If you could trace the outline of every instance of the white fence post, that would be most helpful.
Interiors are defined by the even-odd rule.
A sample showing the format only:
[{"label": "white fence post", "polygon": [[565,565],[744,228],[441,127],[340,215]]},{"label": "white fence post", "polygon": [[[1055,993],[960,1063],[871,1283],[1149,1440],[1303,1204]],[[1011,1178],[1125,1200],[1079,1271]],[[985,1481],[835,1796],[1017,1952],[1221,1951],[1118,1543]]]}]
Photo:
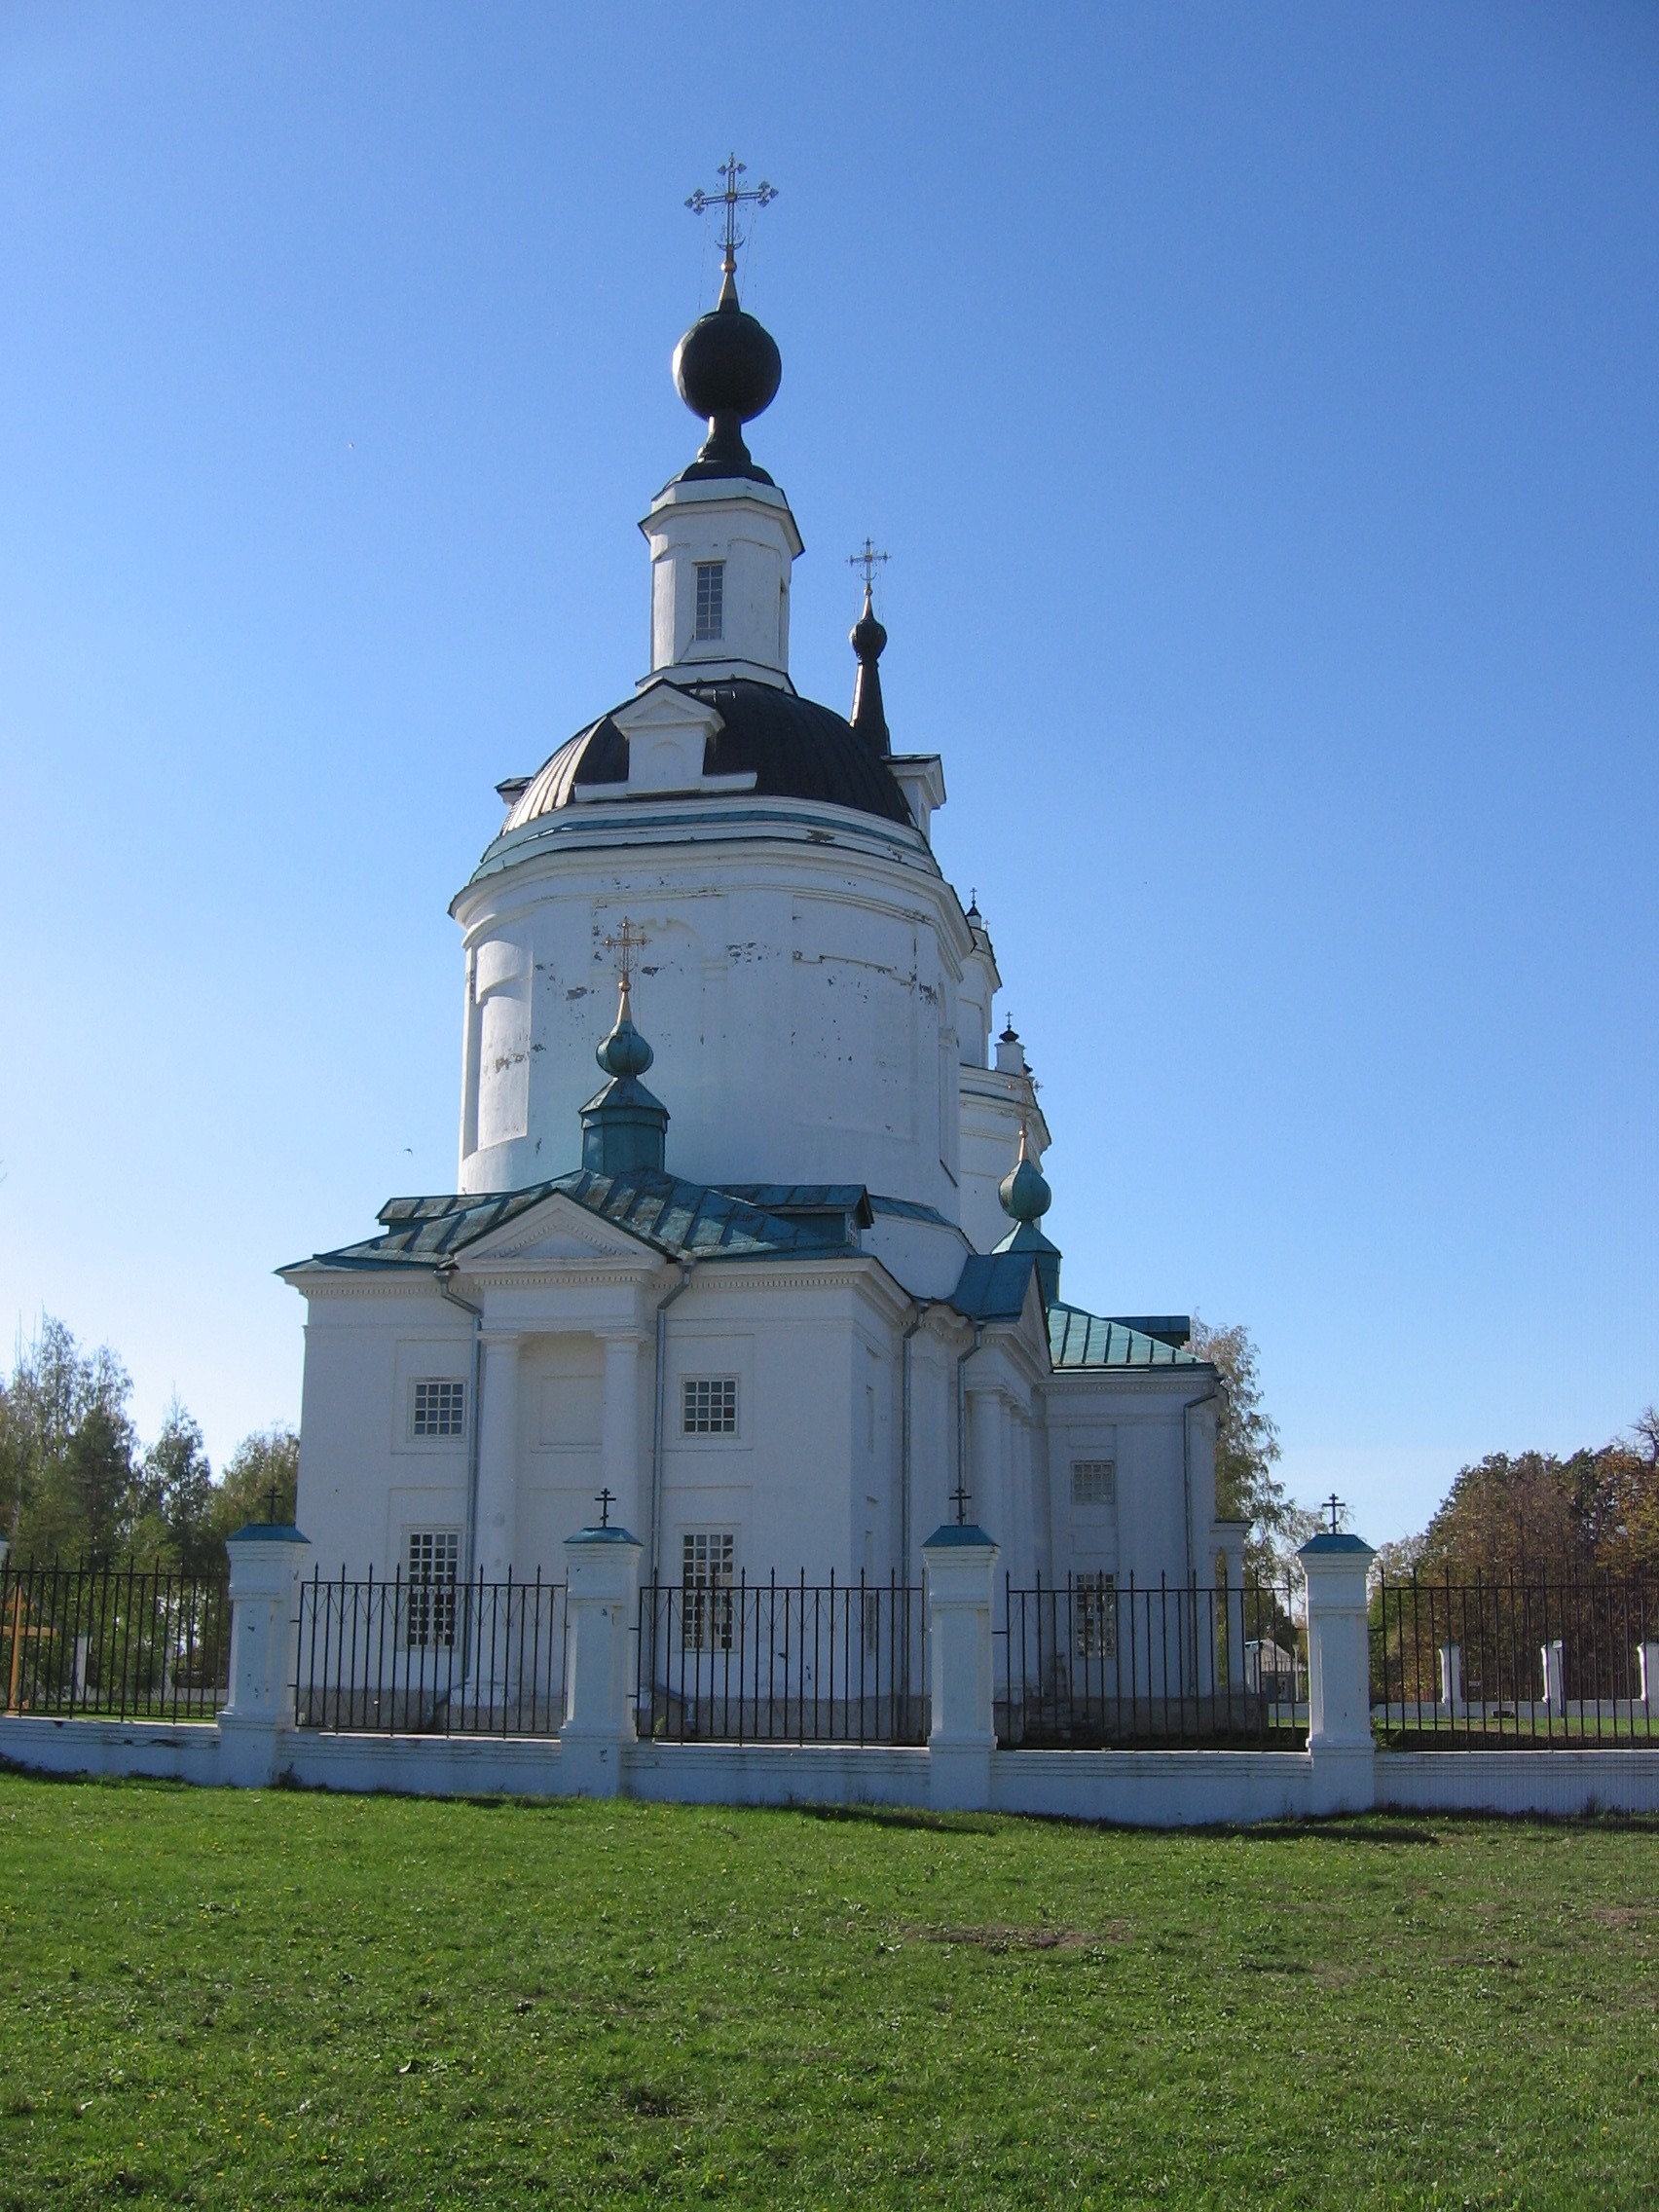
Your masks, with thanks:
[{"label": "white fence post", "polygon": [[931,1711],[929,1744],[931,1803],[939,1809],[984,1810],[990,1806],[992,1753],[995,1747],[993,1699],[992,1618],[994,1572],[1000,1547],[977,1526],[946,1524],[938,1529],[922,1547],[926,1574]]},{"label": "white fence post", "polygon": [[1454,1716],[1461,1713],[1464,1707],[1461,1668],[1461,1647],[1457,1642],[1449,1642],[1439,1646],[1440,1688],[1440,1704]]},{"label": "white fence post", "polygon": [[1557,1638],[1539,1647],[1543,1679],[1543,1703],[1554,1712],[1560,1712],[1565,1708],[1564,1685],[1564,1641]]},{"label": "white fence post", "polygon": [[567,1641],[564,1716],[560,1731],[560,1788],[565,1792],[592,1797],[616,1796],[622,1788],[624,1747],[635,1740],[630,1656],[631,1632],[636,1624],[642,1543],[624,1529],[606,1526],[585,1528],[564,1541],[567,1566]]},{"label": "white fence post", "polygon": [[230,1563],[231,1648],[229,1701],[219,1714],[222,1779],[240,1787],[265,1787],[281,1771],[286,1741],[294,1720],[293,1697],[297,1664],[299,1593],[310,1543],[292,1524],[249,1524],[227,1540]]},{"label": "white fence post", "polygon": [[1643,1641],[1639,1647],[1639,1657],[1641,1701],[1651,1715],[1659,1713],[1659,1641]]},{"label": "white fence post", "polygon": [[1375,1801],[1375,1746],[1370,1714],[1370,1646],[1367,1583],[1374,1549],[1352,1534],[1325,1532],[1301,1545],[1298,1555],[1307,1578],[1309,1696],[1309,1751],[1314,1769],[1314,1809],[1320,1812],[1368,1809]]}]

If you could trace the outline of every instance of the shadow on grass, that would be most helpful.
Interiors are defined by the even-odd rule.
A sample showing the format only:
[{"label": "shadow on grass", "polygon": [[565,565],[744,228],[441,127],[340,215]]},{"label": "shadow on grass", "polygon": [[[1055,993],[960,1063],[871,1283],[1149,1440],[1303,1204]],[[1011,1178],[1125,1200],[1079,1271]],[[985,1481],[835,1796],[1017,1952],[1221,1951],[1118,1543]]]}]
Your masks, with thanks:
[{"label": "shadow on grass", "polygon": [[759,1812],[784,1812],[826,1824],[852,1824],[868,1826],[962,1833],[987,1833],[1000,1824],[1003,1817],[995,1814],[955,1813],[917,1808],[871,1805],[804,1805],[745,1808]]}]

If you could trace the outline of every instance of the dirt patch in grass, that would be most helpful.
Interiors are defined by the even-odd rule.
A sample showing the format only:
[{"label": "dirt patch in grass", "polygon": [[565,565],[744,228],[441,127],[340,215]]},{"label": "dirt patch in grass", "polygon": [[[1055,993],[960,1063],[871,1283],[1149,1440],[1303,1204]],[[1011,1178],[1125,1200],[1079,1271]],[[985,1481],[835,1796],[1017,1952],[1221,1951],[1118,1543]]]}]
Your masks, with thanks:
[{"label": "dirt patch in grass", "polygon": [[911,1939],[940,1944],[973,1946],[997,1954],[1014,1951],[1082,1951],[1129,1940],[1130,1923],[1119,1920],[1096,1930],[1047,1925],[1025,1926],[999,1923],[962,1926],[912,1926],[902,1932]]}]

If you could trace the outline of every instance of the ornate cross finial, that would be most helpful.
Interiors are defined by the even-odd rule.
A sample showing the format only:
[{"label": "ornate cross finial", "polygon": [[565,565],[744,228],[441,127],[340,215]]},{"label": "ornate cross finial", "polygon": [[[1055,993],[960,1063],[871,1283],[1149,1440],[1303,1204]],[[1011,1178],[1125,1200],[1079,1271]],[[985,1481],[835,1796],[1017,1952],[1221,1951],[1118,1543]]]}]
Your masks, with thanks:
[{"label": "ornate cross finial", "polygon": [[956,1525],[967,1526],[967,1508],[971,1498],[971,1493],[966,1488],[964,1483],[960,1479],[957,1488],[950,1494],[950,1501],[955,1507]]},{"label": "ornate cross finial", "polygon": [[616,1495],[608,1487],[604,1487],[596,1498],[602,1508],[600,1525],[602,1529],[608,1529],[608,1515],[609,1505],[615,1501]]},{"label": "ornate cross finial", "polygon": [[848,565],[863,569],[865,588],[867,596],[871,592],[875,571],[890,559],[889,553],[876,551],[870,538],[866,535],[862,551],[848,558]]},{"label": "ornate cross finial", "polygon": [[739,161],[733,152],[717,170],[724,181],[723,190],[709,194],[698,187],[684,204],[698,216],[714,206],[723,206],[722,270],[727,275],[735,274],[735,250],[744,240],[735,228],[739,203],[751,203],[759,210],[777,197],[777,190],[764,180],[753,189],[740,189],[738,180],[747,172],[747,165]]},{"label": "ornate cross finial", "polygon": [[644,932],[634,928],[629,917],[625,916],[619,932],[614,936],[608,936],[603,941],[604,948],[619,955],[618,964],[618,978],[622,991],[627,992],[631,990],[635,955],[645,947],[649,941]]},{"label": "ornate cross finial", "polygon": [[1334,1535],[1339,1532],[1339,1521],[1342,1514],[1346,1508],[1334,1492],[1321,1505],[1321,1510],[1329,1516],[1330,1531]]}]

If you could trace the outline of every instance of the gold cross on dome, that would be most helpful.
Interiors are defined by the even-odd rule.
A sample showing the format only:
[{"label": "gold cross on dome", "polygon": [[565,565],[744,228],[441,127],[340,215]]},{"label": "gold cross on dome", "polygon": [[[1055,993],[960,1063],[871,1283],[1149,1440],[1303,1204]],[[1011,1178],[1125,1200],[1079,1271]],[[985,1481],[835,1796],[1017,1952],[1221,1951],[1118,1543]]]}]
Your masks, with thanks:
[{"label": "gold cross on dome", "polygon": [[867,594],[871,589],[875,571],[890,559],[889,553],[876,551],[870,538],[866,535],[862,551],[848,558],[848,565],[863,569],[865,586]]},{"label": "gold cross on dome", "polygon": [[728,273],[735,272],[735,249],[744,241],[736,230],[736,213],[740,203],[752,203],[759,210],[777,197],[777,190],[764,180],[753,189],[739,189],[738,179],[747,172],[747,165],[739,161],[733,151],[725,164],[719,165],[718,171],[724,181],[722,190],[709,194],[698,187],[684,204],[699,216],[712,207],[723,206],[723,269]]},{"label": "gold cross on dome", "polygon": [[619,983],[624,992],[631,989],[635,955],[644,950],[649,941],[644,932],[636,929],[625,915],[619,932],[614,936],[608,936],[603,941],[604,948],[619,956],[617,966]]}]

